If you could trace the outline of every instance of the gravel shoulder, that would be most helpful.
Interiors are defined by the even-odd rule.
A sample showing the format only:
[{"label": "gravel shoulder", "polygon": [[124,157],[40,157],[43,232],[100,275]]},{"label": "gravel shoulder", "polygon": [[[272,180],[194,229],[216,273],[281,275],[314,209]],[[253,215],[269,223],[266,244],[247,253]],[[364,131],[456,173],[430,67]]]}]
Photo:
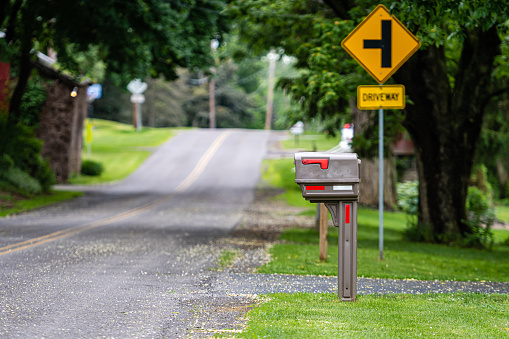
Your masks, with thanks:
[{"label": "gravel shoulder", "polygon": [[[237,253],[236,259],[229,266],[212,270],[206,281],[207,293],[196,299],[196,303],[203,306],[202,311],[195,314],[196,325],[190,332],[191,338],[203,338],[218,334],[227,335],[241,332],[247,322],[246,313],[258,303],[257,296],[272,293],[297,293],[301,292],[338,294],[337,276],[313,276],[270,274],[256,274],[256,268],[270,261],[268,250],[279,241],[278,236],[285,228],[297,226],[306,227],[314,227],[314,220],[308,216],[299,216],[302,209],[288,206],[283,202],[272,199],[282,191],[273,188],[259,187],[256,191],[254,200],[245,212],[245,216],[240,224],[228,235],[219,239],[213,246],[220,251],[233,251]],[[411,294],[467,292],[474,293],[509,293],[509,283],[480,281],[476,282],[460,281],[432,281],[358,278],[357,295],[402,293]]]}]

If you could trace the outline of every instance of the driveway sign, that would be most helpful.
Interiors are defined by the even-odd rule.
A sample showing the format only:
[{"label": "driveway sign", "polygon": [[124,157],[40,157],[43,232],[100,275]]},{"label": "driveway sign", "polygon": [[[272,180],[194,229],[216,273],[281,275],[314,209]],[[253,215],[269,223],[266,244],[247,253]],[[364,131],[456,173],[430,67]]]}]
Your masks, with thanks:
[{"label": "driveway sign", "polygon": [[414,53],[418,50],[421,45],[419,40],[395,17],[390,15],[386,7],[382,5],[378,5],[341,43],[342,47],[380,84],[386,82],[410,57]]},{"label": "driveway sign", "polygon": [[405,109],[405,87],[402,85],[388,85],[384,86],[378,85],[370,86],[358,86],[357,91],[357,105],[360,110],[374,110],[382,108],[385,109]]}]

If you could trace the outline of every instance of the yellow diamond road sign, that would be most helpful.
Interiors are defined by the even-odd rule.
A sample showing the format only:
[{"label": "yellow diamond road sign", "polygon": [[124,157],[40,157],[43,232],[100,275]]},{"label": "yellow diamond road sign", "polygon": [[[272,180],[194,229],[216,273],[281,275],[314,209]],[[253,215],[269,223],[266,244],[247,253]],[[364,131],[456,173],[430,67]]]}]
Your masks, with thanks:
[{"label": "yellow diamond road sign", "polygon": [[414,53],[418,50],[421,44],[419,40],[395,17],[391,15],[384,5],[379,5],[342,41],[341,46],[381,85],[390,78],[408,59]]}]

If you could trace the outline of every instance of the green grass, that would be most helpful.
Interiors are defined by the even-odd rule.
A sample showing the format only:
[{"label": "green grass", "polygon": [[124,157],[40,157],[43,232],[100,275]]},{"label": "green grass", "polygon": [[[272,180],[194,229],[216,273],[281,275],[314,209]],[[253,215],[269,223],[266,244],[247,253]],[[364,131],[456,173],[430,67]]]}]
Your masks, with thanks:
[{"label": "green grass", "polygon": [[299,185],[295,184],[295,175],[293,159],[272,159],[270,160],[264,160],[262,166],[262,181],[267,185],[285,189],[285,192],[278,196],[277,198],[285,201],[292,206],[305,207],[314,212],[315,206],[304,199]]},{"label": "green grass", "polygon": [[[103,164],[105,171],[99,176],[81,176],[70,179],[70,182],[74,184],[94,184],[114,181],[119,180],[124,178],[134,171],[149,156],[151,152],[148,148],[155,147],[172,137],[174,133],[172,129],[166,128],[144,128],[139,133],[130,125],[97,119],[92,122],[94,127],[93,131],[91,160],[97,161]],[[82,153],[83,159],[87,159],[87,147],[85,141]],[[83,134],[86,135],[86,129]]]},{"label": "green grass", "polygon": [[[358,258],[357,262],[358,276],[401,279],[410,278],[422,280],[472,280],[509,281],[509,246],[499,246],[495,245],[492,251],[451,247],[442,245],[408,242],[403,240],[404,216],[398,213],[387,212],[384,221],[384,261],[378,260],[378,221],[377,211],[360,208],[358,219]],[[319,275],[337,275],[338,228],[329,228],[328,237],[328,260],[320,261],[318,257],[319,234],[313,229],[292,228],[284,231],[279,239],[287,242],[274,245],[270,250],[272,258],[271,262],[259,268],[258,273],[306,274]],[[499,241],[505,240],[509,234],[506,230],[498,233]]]},{"label": "green grass", "polygon": [[281,144],[283,149],[296,149],[304,151],[326,151],[338,145],[340,140],[340,136],[332,137],[328,136],[324,134],[319,134],[306,132],[299,137],[298,143],[296,143],[294,137],[290,135],[287,140],[283,140]]},{"label": "green grass", "polygon": [[235,337],[250,338],[335,338],[341,337],[354,338],[414,338],[418,337],[461,338],[507,338],[509,334],[509,295],[467,294],[463,293],[411,295],[397,294],[380,296],[376,295],[358,296],[356,303],[338,302],[336,294],[316,294],[298,293],[296,294],[277,294],[266,296],[266,301],[248,313],[248,324],[245,330]]},{"label": "green grass", "polygon": [[75,198],[80,196],[83,194],[80,192],[64,191],[53,191],[49,194],[46,194],[37,196],[27,199],[20,200],[12,199],[6,195],[2,196],[2,200],[9,200],[14,205],[11,207],[0,206],[0,217],[2,217],[13,214],[19,213],[38,208],[59,202]]},{"label": "green grass", "polygon": [[[509,246],[498,245],[509,237],[509,230],[493,230],[495,244],[492,251],[460,248],[434,244],[414,243],[403,240],[403,233],[406,228],[406,216],[402,213],[384,212],[384,261],[379,261],[378,238],[378,211],[359,207],[358,218],[358,275],[367,277],[390,278],[411,278],[425,280],[476,280],[509,281]],[[257,270],[262,273],[337,275],[337,228],[329,228],[328,241],[328,260],[320,262],[318,256],[319,235],[315,230],[294,228],[283,231],[281,239],[287,242],[274,245],[271,249],[272,261]],[[307,203],[302,197],[300,189],[294,182],[293,163],[291,159],[264,161],[262,178],[266,183],[287,190],[277,199],[284,199],[288,204],[307,208],[304,214],[314,215],[316,209],[314,204]]]},{"label": "green grass", "polygon": [[217,266],[215,269],[219,270],[224,268],[230,266],[233,262],[239,255],[239,252],[235,250],[223,250],[220,255],[217,261]]},{"label": "green grass", "polygon": [[495,206],[495,214],[497,219],[504,222],[509,223],[509,206]]}]

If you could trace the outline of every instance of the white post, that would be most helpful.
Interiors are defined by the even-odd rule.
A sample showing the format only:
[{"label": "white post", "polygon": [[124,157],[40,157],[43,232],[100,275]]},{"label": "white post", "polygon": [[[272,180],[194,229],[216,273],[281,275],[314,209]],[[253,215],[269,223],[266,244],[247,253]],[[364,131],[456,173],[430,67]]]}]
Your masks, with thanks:
[{"label": "white post", "polygon": [[271,125],[273,110],[273,103],[274,87],[275,79],[276,61],[280,56],[274,52],[276,51],[272,49],[268,55],[269,63],[268,93],[266,108],[266,113],[265,130],[271,130]]},{"label": "white post", "polygon": [[218,62],[216,53],[219,46],[219,41],[216,39],[211,39],[211,51],[213,55],[214,61],[214,66],[210,68],[211,74],[209,84],[209,128],[213,129],[216,128],[216,112],[215,105],[216,107],[215,98],[215,80],[214,78],[216,74],[216,67],[215,67]]},{"label": "white post", "polygon": [[136,122],[137,132],[141,132],[142,127],[141,110],[141,103],[136,103],[137,107]]}]

